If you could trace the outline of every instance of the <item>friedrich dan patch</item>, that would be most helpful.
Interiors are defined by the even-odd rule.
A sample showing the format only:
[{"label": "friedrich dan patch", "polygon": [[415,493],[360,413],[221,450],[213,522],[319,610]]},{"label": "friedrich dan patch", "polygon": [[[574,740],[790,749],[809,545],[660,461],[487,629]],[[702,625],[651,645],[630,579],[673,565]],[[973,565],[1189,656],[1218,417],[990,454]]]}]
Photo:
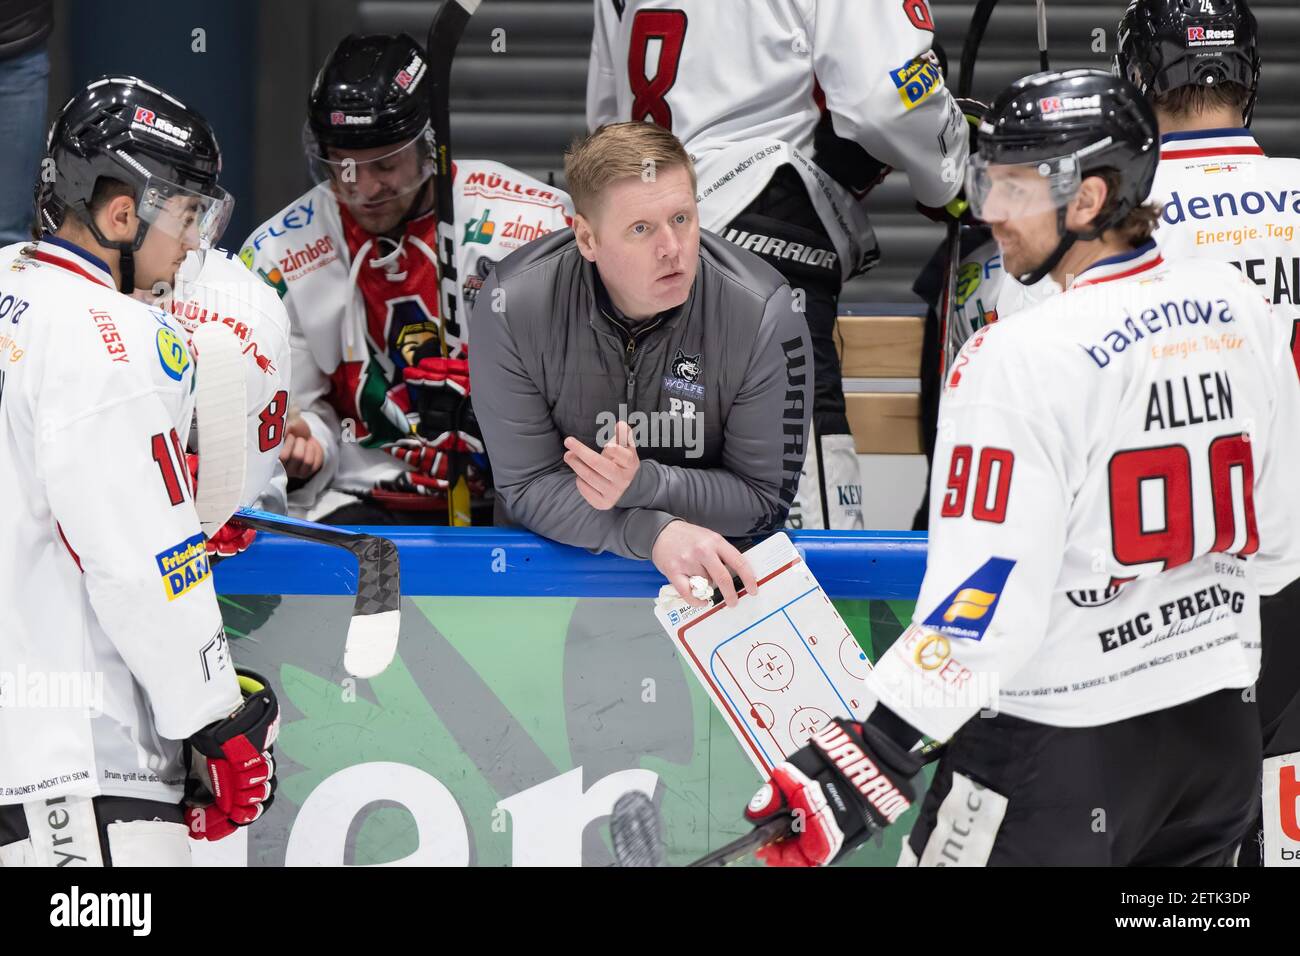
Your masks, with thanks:
[{"label": "friedrich dan patch", "polygon": [[156,560],[165,585],[166,598],[171,601],[193,589],[209,576],[210,570],[204,534],[200,533],[156,555]]},{"label": "friedrich dan patch", "polygon": [[890,72],[890,77],[897,89],[900,99],[906,110],[910,110],[924,102],[936,91],[943,87],[943,75],[937,63],[928,57],[918,57],[901,67]]},{"label": "friedrich dan patch", "polygon": [[990,559],[953,591],[923,623],[924,627],[948,636],[974,640],[982,639],[992,620],[1008,578],[1016,562],[1010,559],[995,557]]}]

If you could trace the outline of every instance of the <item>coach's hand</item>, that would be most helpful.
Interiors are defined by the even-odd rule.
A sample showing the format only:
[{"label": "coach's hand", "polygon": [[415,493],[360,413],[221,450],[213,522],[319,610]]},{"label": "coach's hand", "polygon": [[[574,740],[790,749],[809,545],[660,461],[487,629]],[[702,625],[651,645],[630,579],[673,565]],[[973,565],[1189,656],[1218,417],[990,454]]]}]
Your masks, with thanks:
[{"label": "coach's hand", "polygon": [[279,456],[288,477],[296,479],[309,479],[317,473],[323,465],[324,453],[322,445],[313,437],[309,426],[303,418],[291,415],[287,424]]},{"label": "coach's hand", "polygon": [[616,505],[637,474],[639,462],[631,429],[625,421],[618,421],[614,438],[598,453],[576,438],[568,436],[563,443],[566,449],[563,460],[575,473],[578,491],[586,501],[598,510],[609,510]]},{"label": "coach's hand", "polygon": [[709,602],[693,597],[689,577],[702,576],[710,580],[721,593],[728,607],[734,607],[739,600],[732,580],[733,574],[738,577],[749,594],[755,594],[759,586],[749,562],[742,553],[716,532],[676,519],[661,530],[653,546],[652,561],[677,592],[690,604],[701,607]]}]

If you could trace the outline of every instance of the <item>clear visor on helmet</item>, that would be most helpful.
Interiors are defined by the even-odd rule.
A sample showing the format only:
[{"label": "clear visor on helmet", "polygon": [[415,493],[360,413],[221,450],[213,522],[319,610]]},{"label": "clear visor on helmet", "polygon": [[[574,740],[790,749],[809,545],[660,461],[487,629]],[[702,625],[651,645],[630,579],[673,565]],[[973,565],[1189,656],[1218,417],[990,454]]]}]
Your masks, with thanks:
[{"label": "clear visor on helmet", "polygon": [[973,156],[968,164],[966,178],[966,195],[974,215],[982,221],[997,223],[1057,210],[1066,206],[1078,193],[1081,183],[1080,165],[1076,155],[1023,163],[992,163],[981,156]]},{"label": "clear visor on helmet", "polygon": [[222,188],[213,184],[203,193],[152,176],[142,190],[138,207],[138,216],[152,229],[156,229],[196,249],[213,248],[220,239],[229,221],[234,203],[233,198]]},{"label": "clear visor on helmet", "polygon": [[304,147],[313,181],[317,183],[328,182],[339,201],[353,208],[379,207],[419,190],[433,174],[435,159],[434,142],[431,128],[427,123],[423,129],[408,141],[391,146],[353,149],[320,145],[309,125],[304,125]]}]

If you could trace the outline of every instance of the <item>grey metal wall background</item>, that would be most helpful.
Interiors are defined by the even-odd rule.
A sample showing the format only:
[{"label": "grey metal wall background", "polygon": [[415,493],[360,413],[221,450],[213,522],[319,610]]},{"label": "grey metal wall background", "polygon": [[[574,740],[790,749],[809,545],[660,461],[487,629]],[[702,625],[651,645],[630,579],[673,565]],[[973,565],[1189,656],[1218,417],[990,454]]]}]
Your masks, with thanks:
[{"label": "grey metal wall background", "polygon": [[[460,155],[493,158],[539,175],[560,174],[562,149],[584,129],[585,84],[591,33],[593,0],[485,0],[465,37],[453,74],[453,130]],[[289,200],[306,181],[296,142],[308,86],[329,48],[349,30],[383,31],[404,30],[423,41],[436,3],[429,0],[263,0],[260,56],[257,205],[266,216]],[[1252,0],[1259,21],[1264,62],[1263,87],[1254,127],[1265,149],[1282,156],[1300,153],[1300,0]],[[883,255],[880,266],[845,290],[845,301],[910,302],[913,277],[942,239],[942,229],[916,215],[904,176],[893,174],[871,197],[870,204]],[[1109,68],[1114,46],[1113,32],[1127,2],[1048,1],[1052,66]],[[1033,0],[1001,0],[986,35],[975,79],[975,95],[986,99],[1019,76],[1037,69]],[[950,55],[953,77],[973,4],[969,2],[931,2],[940,41]],[[735,6],[741,17],[748,0],[714,0]],[[884,5],[900,0],[859,0]],[[899,65],[881,63],[882,71]]]}]

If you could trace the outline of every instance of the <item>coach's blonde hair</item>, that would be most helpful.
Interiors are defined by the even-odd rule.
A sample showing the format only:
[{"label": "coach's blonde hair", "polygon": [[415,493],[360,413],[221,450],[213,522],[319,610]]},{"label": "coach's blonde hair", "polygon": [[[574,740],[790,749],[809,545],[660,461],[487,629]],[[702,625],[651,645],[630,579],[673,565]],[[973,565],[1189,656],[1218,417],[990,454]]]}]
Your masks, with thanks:
[{"label": "coach's blonde hair", "polygon": [[674,167],[684,167],[690,176],[692,192],[697,190],[697,181],[692,161],[680,140],[671,132],[651,123],[638,121],[604,125],[589,135],[574,141],[565,154],[565,171],[568,191],[578,213],[589,218],[598,208],[604,191],[611,183],[628,178],[646,178],[648,173],[655,175]]}]

